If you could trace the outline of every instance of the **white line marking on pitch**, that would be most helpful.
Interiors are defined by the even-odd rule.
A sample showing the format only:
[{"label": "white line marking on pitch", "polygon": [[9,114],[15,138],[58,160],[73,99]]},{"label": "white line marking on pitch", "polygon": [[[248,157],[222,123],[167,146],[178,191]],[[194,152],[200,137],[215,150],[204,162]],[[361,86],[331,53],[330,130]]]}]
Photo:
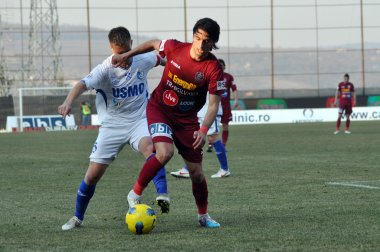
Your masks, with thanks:
[{"label": "white line marking on pitch", "polygon": [[[380,189],[380,187],[374,186],[365,185],[352,183],[353,182],[329,182],[325,184],[330,185],[336,185],[341,186],[354,187],[370,189]],[[367,182],[373,182],[371,181],[364,181]]]},{"label": "white line marking on pitch", "polygon": [[380,182],[380,180],[366,180],[364,181],[351,181],[347,182],[347,181],[344,183],[371,183],[376,182],[374,183],[379,182]]}]

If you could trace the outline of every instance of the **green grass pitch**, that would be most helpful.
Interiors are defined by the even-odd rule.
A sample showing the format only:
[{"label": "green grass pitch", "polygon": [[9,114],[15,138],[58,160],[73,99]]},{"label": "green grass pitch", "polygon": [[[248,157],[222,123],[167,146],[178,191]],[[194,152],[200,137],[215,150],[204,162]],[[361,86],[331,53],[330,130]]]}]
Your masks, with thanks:
[{"label": "green grass pitch", "polygon": [[[209,213],[223,225],[220,229],[213,230],[197,227],[196,210],[189,180],[173,178],[168,174],[168,184],[172,199],[170,215],[157,215],[157,225],[151,234],[139,236],[129,233],[124,222],[127,206],[126,195],[131,188],[143,163],[143,158],[126,146],[98,184],[95,195],[89,205],[83,227],[69,232],[61,232],[61,227],[73,214],[77,189],[87,168],[89,154],[96,136],[96,131],[0,134],[0,167],[1,171],[0,186],[1,190],[0,251],[133,251],[240,251],[380,251],[380,121],[370,122],[352,122],[352,135],[333,135],[334,123],[272,125],[231,126],[230,141],[227,146],[231,177],[219,180],[209,178],[218,168],[215,153],[204,153],[204,169],[209,184]],[[180,155],[176,154],[167,166],[168,173],[181,167]],[[144,194],[144,202],[151,205],[156,195],[151,184]],[[329,181],[339,184],[330,186]]]}]

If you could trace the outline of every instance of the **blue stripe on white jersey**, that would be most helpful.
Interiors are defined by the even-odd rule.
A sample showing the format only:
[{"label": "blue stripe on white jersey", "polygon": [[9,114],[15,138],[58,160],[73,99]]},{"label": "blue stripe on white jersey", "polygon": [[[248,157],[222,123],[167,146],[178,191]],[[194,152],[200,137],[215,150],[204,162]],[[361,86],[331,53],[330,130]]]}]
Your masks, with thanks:
[{"label": "blue stripe on white jersey", "polygon": [[105,106],[108,107],[107,101],[107,97],[103,90],[99,89],[96,89],[96,93],[102,95],[103,98],[105,103]]}]

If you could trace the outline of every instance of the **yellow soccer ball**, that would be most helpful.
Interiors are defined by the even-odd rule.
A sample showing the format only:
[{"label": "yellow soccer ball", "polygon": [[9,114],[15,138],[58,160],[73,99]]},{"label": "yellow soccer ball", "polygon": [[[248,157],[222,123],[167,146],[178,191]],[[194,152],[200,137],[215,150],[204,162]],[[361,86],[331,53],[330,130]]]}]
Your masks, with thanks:
[{"label": "yellow soccer ball", "polygon": [[128,227],[129,230],[134,234],[146,234],[151,232],[155,226],[156,222],[156,216],[155,212],[150,206],[143,204],[138,204],[131,208],[130,208],[126,215],[126,223]]}]

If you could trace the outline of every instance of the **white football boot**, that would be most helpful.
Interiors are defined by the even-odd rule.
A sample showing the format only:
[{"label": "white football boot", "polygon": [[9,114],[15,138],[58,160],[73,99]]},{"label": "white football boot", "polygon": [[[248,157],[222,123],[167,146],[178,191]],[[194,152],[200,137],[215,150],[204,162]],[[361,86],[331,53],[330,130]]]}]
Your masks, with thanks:
[{"label": "white football boot", "polygon": [[79,220],[76,216],[73,216],[67,223],[62,226],[62,230],[67,231],[65,230],[70,230],[74,228],[79,227],[82,225],[83,221]]},{"label": "white football boot", "polygon": [[229,170],[226,170],[220,169],[217,173],[211,176],[211,178],[222,178],[230,176],[231,174]]},{"label": "white football boot", "polygon": [[142,204],[141,203],[142,196],[141,195],[137,195],[133,190],[133,188],[129,193],[127,197],[128,205],[129,203],[129,208],[131,208],[138,204]]},{"label": "white football boot", "polygon": [[340,134],[338,133],[341,131],[337,130],[335,132],[334,130],[334,135]]},{"label": "white football boot", "polygon": [[175,172],[171,172],[170,174],[175,177],[180,178],[190,178],[189,171],[187,169],[183,168]]},{"label": "white football boot", "polygon": [[344,133],[346,134],[350,134],[352,133],[348,130],[345,130]]}]

